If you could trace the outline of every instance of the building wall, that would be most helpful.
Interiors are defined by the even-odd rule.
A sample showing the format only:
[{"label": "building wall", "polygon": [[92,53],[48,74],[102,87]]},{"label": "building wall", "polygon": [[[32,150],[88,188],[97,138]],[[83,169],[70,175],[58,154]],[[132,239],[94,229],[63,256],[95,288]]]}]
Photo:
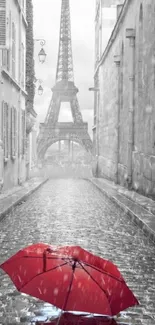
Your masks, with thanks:
[{"label": "building wall", "polygon": [[[155,30],[155,19],[154,21],[155,5],[154,0],[126,0],[122,11],[115,26],[110,40],[104,52],[96,70],[95,77],[99,75],[99,104],[97,109],[99,120],[99,124],[97,128],[99,147],[98,156],[99,154],[99,176],[107,177],[115,181],[117,173],[119,183],[126,186],[132,186],[134,189],[146,194],[154,193],[155,177],[155,106],[155,59],[154,55],[155,47],[155,40],[154,36]],[[126,29],[135,29],[135,38],[126,39]],[[120,61],[118,66],[114,61],[115,55],[119,55]],[[131,155],[130,150],[131,130],[133,143]],[[131,43],[135,41],[135,46],[132,48]],[[133,115],[130,110],[133,103]],[[131,168],[131,180],[129,173],[130,166]],[[118,111],[119,113],[119,124],[118,121]],[[134,97],[132,103],[132,94]],[[133,125],[131,122],[133,116]],[[132,159],[130,163],[130,155]]]},{"label": "building wall", "polygon": [[24,1],[6,0],[7,8],[6,14],[8,19],[8,34],[7,47],[0,51],[0,67],[1,71],[0,78],[2,82],[0,85],[0,109],[1,137],[2,145],[0,153],[0,163],[1,167],[0,169],[1,173],[0,178],[2,181],[4,190],[24,181],[26,177],[25,156],[25,133],[26,129],[25,120],[25,103],[26,99],[25,84],[25,55],[26,23],[24,7],[20,16],[19,5],[23,6]]},{"label": "building wall", "polygon": [[[122,6],[121,6],[124,2],[124,0],[96,0],[95,24],[95,71],[97,68],[97,72],[95,73],[94,80],[94,86],[97,90],[99,86],[100,87],[101,80],[99,79],[102,79],[102,75],[97,67],[99,63],[110,38],[112,32],[116,22]],[[97,132],[99,121],[100,112],[98,112],[100,99],[100,92],[96,91],[95,90],[94,97],[94,117],[93,136],[93,140],[94,156],[98,157],[99,145],[98,132]],[[95,173],[97,162],[95,158],[93,165],[93,169],[94,173],[95,175]]]}]

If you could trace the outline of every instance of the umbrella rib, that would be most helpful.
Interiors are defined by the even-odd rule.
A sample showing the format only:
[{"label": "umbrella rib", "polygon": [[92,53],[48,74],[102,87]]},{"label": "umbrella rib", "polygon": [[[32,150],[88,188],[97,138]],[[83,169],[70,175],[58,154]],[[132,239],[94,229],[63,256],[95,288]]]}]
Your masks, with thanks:
[{"label": "umbrella rib", "polygon": [[100,285],[92,276],[87,270],[88,269],[85,269],[83,265],[78,261],[78,262],[86,273],[91,277],[91,278],[98,286],[105,294],[108,300],[109,303],[109,298],[106,291],[100,286]]},{"label": "umbrella rib", "polygon": [[[64,257],[58,256],[60,257],[54,257],[46,256],[46,259],[57,259],[55,260],[60,259],[64,260],[69,257]],[[20,258],[34,258],[32,259],[37,258],[42,258],[42,256],[29,256],[27,255]]]},{"label": "umbrella rib", "polygon": [[98,268],[90,264],[84,262],[85,265],[90,267],[95,270],[106,275],[107,275],[112,278],[122,283],[124,283],[126,282],[122,279],[120,279],[116,277],[105,271],[101,270]]},{"label": "umbrella rib", "polygon": [[47,273],[54,270],[67,264],[69,263],[66,263],[68,262],[64,263],[53,268],[48,270],[49,271],[44,271],[38,274],[33,277],[27,282],[22,286],[20,287],[22,288],[18,289],[20,291],[29,283],[36,278],[41,275],[45,273]]},{"label": "umbrella rib", "polygon": [[[35,259],[35,258],[38,259],[42,259],[42,256],[32,256],[24,255],[26,256],[15,257],[17,258],[6,260],[8,261],[3,262],[0,266],[1,269],[4,264],[9,264],[13,262],[13,263],[17,260],[25,258],[32,259],[30,258]],[[61,260],[65,261],[67,257],[50,257],[46,256],[46,259],[51,259],[55,260],[53,259],[57,260],[61,259]]]}]

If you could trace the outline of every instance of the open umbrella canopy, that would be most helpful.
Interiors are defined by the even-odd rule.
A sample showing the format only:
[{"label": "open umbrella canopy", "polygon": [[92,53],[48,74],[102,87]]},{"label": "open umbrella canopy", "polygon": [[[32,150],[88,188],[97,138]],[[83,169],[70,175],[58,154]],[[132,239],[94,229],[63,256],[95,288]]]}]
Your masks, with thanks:
[{"label": "open umbrella canopy", "polygon": [[9,276],[19,291],[30,295],[52,304],[65,311],[78,311],[91,313],[95,314],[114,315],[127,308],[138,304],[137,300],[126,284],[124,279],[118,269],[113,263],[109,261],[94,255],[78,246],[69,246],[57,247],[42,243],[38,243],[27,247],[21,250],[1,265],[0,266]]}]

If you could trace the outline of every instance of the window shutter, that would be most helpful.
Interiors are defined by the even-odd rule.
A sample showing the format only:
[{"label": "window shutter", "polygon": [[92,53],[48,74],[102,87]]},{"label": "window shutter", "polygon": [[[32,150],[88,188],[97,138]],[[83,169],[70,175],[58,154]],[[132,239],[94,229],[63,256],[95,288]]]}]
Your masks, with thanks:
[{"label": "window shutter", "polygon": [[2,49],[6,48],[7,38],[7,34],[6,17],[6,0],[0,0],[0,49]]},{"label": "window shutter", "polygon": [[16,68],[15,64],[16,60],[16,33],[15,24],[16,23],[12,22],[12,75],[15,80],[16,76]]},{"label": "window shutter", "polygon": [[6,156],[6,103],[4,103],[3,106],[3,141],[4,155],[4,159]]},{"label": "window shutter", "polygon": [[12,158],[15,158],[16,152],[16,144],[17,132],[16,128],[17,130],[17,125],[16,121],[17,119],[16,112],[16,108],[14,107],[12,107],[11,112],[11,154]]},{"label": "window shutter", "polygon": [[1,139],[3,143],[3,148],[4,146],[4,101],[2,101],[1,117]]},{"label": "window shutter", "polygon": [[24,89],[25,87],[25,52],[24,45],[22,42],[21,49],[22,59],[21,57],[22,61],[22,65],[21,80],[21,84]]},{"label": "window shutter", "polygon": [[11,148],[11,114],[9,104],[7,110],[8,108],[8,156],[10,156]]},{"label": "window shutter", "polygon": [[22,152],[23,156],[25,153],[26,139],[26,130],[25,121],[26,123],[25,114],[25,110],[22,110]]},{"label": "window shutter", "polygon": [[14,107],[11,107],[11,155],[13,158],[14,154]]},{"label": "window shutter", "polygon": [[9,13],[9,34],[8,45],[8,49],[6,48],[2,50],[2,65],[6,70],[10,71],[10,67],[11,49],[12,45],[11,44],[12,41],[11,36],[11,24],[12,26],[11,19],[12,19],[11,16],[11,10]]},{"label": "window shutter", "polygon": [[10,131],[9,116],[9,107],[7,103],[6,104],[5,112],[6,116],[6,153],[5,158],[8,158],[9,156],[9,135]]},{"label": "window shutter", "polygon": [[17,152],[17,131],[18,125],[17,120],[18,118],[17,111],[15,108],[15,155]]},{"label": "window shutter", "polygon": [[5,68],[7,68],[7,51],[8,50],[4,49],[2,51],[2,66]]},{"label": "window shutter", "polygon": [[9,156],[9,107],[7,103],[5,102],[3,102],[3,119],[2,123],[3,127],[2,126],[3,130],[3,141],[4,155],[4,159],[7,160],[8,160]]}]

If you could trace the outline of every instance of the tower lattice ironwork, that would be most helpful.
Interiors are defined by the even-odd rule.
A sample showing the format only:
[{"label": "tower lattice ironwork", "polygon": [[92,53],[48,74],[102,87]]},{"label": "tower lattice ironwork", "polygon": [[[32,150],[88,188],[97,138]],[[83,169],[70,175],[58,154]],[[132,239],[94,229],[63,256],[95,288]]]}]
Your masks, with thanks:
[{"label": "tower lattice ironwork", "polygon": [[[88,132],[88,123],[83,122],[82,115],[80,110],[78,101],[77,97],[78,89],[74,84],[73,63],[72,53],[71,32],[70,13],[69,0],[62,0],[61,11],[60,31],[59,40],[59,46],[55,85],[52,89],[53,93],[52,97],[46,117],[45,122],[40,124],[40,130],[38,138],[38,144],[37,148],[38,154],[38,159],[42,160],[48,148],[54,143],[58,141],[64,140],[68,140],[76,142],[82,145],[88,152],[92,152],[92,142]],[[73,120],[73,122],[58,122],[59,115],[60,111],[60,107],[62,102],[69,102],[70,104]]]}]

